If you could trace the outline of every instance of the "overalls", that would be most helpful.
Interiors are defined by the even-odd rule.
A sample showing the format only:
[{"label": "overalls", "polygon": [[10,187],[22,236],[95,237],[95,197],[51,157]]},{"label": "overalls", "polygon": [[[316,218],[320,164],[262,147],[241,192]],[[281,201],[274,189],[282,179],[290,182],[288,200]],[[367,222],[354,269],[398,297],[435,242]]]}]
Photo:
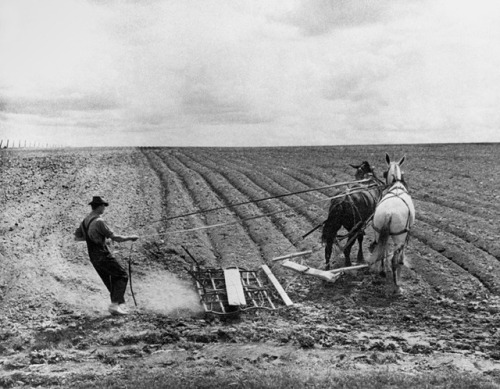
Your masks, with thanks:
[{"label": "overalls", "polygon": [[88,249],[90,260],[95,269],[110,293],[111,303],[122,304],[125,302],[124,297],[128,281],[128,276],[125,270],[109,250],[106,244],[101,245],[96,243],[89,238],[88,231],[91,224],[98,216],[96,216],[90,220],[87,227],[85,227],[85,221],[82,222],[82,229],[84,233]]}]

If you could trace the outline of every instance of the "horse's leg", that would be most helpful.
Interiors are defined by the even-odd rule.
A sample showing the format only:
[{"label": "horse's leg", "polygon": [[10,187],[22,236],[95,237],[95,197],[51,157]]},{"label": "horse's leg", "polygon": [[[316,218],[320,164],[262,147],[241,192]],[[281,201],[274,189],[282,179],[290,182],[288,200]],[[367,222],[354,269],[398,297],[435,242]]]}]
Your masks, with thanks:
[{"label": "horse's leg", "polygon": [[[374,274],[378,275],[382,277],[385,277],[384,263],[385,249],[383,248],[378,247],[377,248],[378,244],[376,244],[372,253],[370,257],[369,262],[370,271]],[[376,252],[374,251],[378,251],[380,250],[384,250],[384,253]]]},{"label": "horse's leg", "polygon": [[325,223],[323,228],[322,239],[325,244],[325,269],[328,270],[330,269],[330,261],[333,250],[333,244],[338,244],[337,239],[337,233],[341,226],[339,225],[336,216],[335,218],[329,217]]},{"label": "horse's leg", "polygon": [[351,239],[351,238],[350,234],[348,237],[348,241],[350,241],[349,245],[345,246],[343,251],[345,258],[345,266],[348,267],[352,265],[350,258],[350,254],[353,246],[355,242],[355,239]]},{"label": "horse's leg", "polygon": [[397,295],[401,294],[401,289],[399,284],[400,282],[400,277],[401,269],[403,264],[404,252],[404,247],[400,247],[395,250],[393,257],[392,255],[392,262],[393,280],[394,284],[393,289],[393,293]]},{"label": "horse's leg", "polygon": [[378,243],[376,239],[369,245],[368,249],[370,253],[374,253],[373,252],[375,249]]},{"label": "horse's leg", "polygon": [[338,241],[336,237],[337,232],[334,232],[327,237],[325,243],[325,268],[326,270],[330,270],[330,261],[333,251],[333,247],[334,243],[337,247],[338,245]]},{"label": "horse's leg", "polygon": [[[401,272],[404,265],[405,250],[405,246],[402,246],[400,250],[398,261],[397,273],[397,277],[398,287],[399,287],[400,279]],[[399,289],[401,293],[401,291],[402,291],[400,287]]]},{"label": "horse's leg", "polygon": [[397,260],[398,262],[397,255],[397,251],[396,249],[391,257],[390,261],[391,269],[391,273],[392,273],[390,278],[392,282],[391,289],[390,289],[392,294],[396,294],[398,293],[397,272]]},{"label": "horse's leg", "polygon": [[378,264],[375,270],[377,274],[381,277],[385,278],[386,274],[385,267],[385,257],[382,257],[378,263]]},{"label": "horse's leg", "polygon": [[386,278],[385,291],[385,296],[388,298],[398,294],[397,272],[396,261],[397,256],[396,252],[391,252],[388,247],[385,253],[384,258],[384,269],[383,274],[381,273],[382,277]]},{"label": "horse's leg", "polygon": [[383,262],[383,258],[379,258],[380,253],[379,252],[380,248],[377,246],[379,246],[378,237],[379,239],[378,233],[375,233],[375,238],[369,248],[370,253],[369,262],[370,271],[375,274],[381,275],[383,267],[382,268]]},{"label": "horse's leg", "polygon": [[387,274],[387,272],[386,265],[387,267],[386,257],[388,253],[387,252],[387,248],[385,248],[383,255],[380,262],[381,263],[380,268],[380,273],[379,273],[381,277],[385,278]]},{"label": "horse's leg", "polygon": [[332,252],[333,242],[334,238],[330,236],[326,239],[325,252],[325,269],[328,270],[330,269],[330,260]]},{"label": "horse's leg", "polygon": [[365,262],[363,252],[363,245],[362,247],[364,236],[364,232],[360,232],[357,239],[358,241],[358,254],[357,256],[358,264],[361,264]]}]

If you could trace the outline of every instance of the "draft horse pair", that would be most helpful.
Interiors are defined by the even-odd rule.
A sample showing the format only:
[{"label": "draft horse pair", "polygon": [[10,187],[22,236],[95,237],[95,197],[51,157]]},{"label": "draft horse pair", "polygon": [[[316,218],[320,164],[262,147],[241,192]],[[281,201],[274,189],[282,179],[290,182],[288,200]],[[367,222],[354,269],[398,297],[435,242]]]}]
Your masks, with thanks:
[{"label": "draft horse pair", "polygon": [[[356,169],[355,179],[369,178],[364,187],[357,186],[349,188],[351,192],[340,198],[331,201],[328,217],[323,226],[322,239],[325,244],[325,254],[326,268],[329,269],[333,243],[340,246],[337,237],[338,230],[343,227],[348,231],[346,244],[343,249],[346,266],[351,266],[350,252],[357,238],[359,247],[357,258],[359,263],[364,263],[362,247],[364,228],[372,220],[375,239],[371,247],[372,253],[368,261],[372,270],[384,276],[391,274],[388,278],[391,293],[400,294],[399,282],[401,269],[404,259],[404,251],[408,242],[409,232],[414,223],[415,217],[415,209],[401,170],[405,157],[398,162],[391,161],[386,153],[387,170],[384,174],[385,182],[377,178],[372,167],[366,161],[358,166],[350,165]],[[389,255],[390,239],[393,244],[393,251]]]}]

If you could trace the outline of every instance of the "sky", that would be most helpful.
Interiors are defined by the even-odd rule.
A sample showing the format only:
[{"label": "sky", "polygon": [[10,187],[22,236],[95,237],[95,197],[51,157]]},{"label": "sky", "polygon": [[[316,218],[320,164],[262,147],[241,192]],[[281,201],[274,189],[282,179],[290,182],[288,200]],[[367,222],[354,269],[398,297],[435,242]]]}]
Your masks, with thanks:
[{"label": "sky", "polygon": [[496,0],[101,0],[0,0],[0,139],[19,145],[102,146],[280,146],[484,142],[500,142],[500,2]]}]

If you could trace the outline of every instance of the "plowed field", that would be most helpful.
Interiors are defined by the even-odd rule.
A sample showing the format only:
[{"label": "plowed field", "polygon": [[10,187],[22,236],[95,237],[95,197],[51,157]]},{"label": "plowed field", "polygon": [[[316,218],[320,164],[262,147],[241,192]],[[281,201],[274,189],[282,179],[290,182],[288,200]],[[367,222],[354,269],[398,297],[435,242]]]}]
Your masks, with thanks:
[{"label": "plowed field", "polygon": [[[500,201],[500,166],[497,162],[500,144],[434,145],[276,148],[184,148],[25,150],[0,150],[1,166],[0,209],[0,386],[13,387],[23,385],[60,386],[94,384],[111,379],[126,382],[139,372],[170,374],[186,386],[197,377],[238,377],[287,368],[302,377],[376,372],[389,370],[405,374],[468,374],[500,384]],[[368,160],[382,177],[386,151],[395,159],[407,154],[403,168],[417,212],[402,277],[403,296],[388,298],[384,292],[384,281],[364,271],[346,275],[332,285],[292,273],[271,260],[275,256],[311,249],[314,253],[302,260],[311,267],[324,268],[320,229],[305,238],[301,237],[326,219],[329,200],[343,188],[315,191],[234,207],[228,205],[354,180],[352,165]],[[228,322],[205,317],[185,267],[191,264],[183,245],[205,266],[255,269],[268,264],[296,305],[292,308],[243,314],[239,320]],[[96,194],[111,202],[104,216],[117,233],[141,235],[138,242],[113,245],[120,258],[131,261],[138,308],[127,295],[132,314],[122,319],[107,315],[107,293],[88,260],[85,244],[73,241],[72,233],[89,210],[88,202]],[[178,219],[173,216],[214,208],[221,209]],[[365,257],[374,234],[369,226],[365,240]],[[336,266],[343,266],[343,257],[335,252]],[[228,224],[203,230],[200,226]]]}]

